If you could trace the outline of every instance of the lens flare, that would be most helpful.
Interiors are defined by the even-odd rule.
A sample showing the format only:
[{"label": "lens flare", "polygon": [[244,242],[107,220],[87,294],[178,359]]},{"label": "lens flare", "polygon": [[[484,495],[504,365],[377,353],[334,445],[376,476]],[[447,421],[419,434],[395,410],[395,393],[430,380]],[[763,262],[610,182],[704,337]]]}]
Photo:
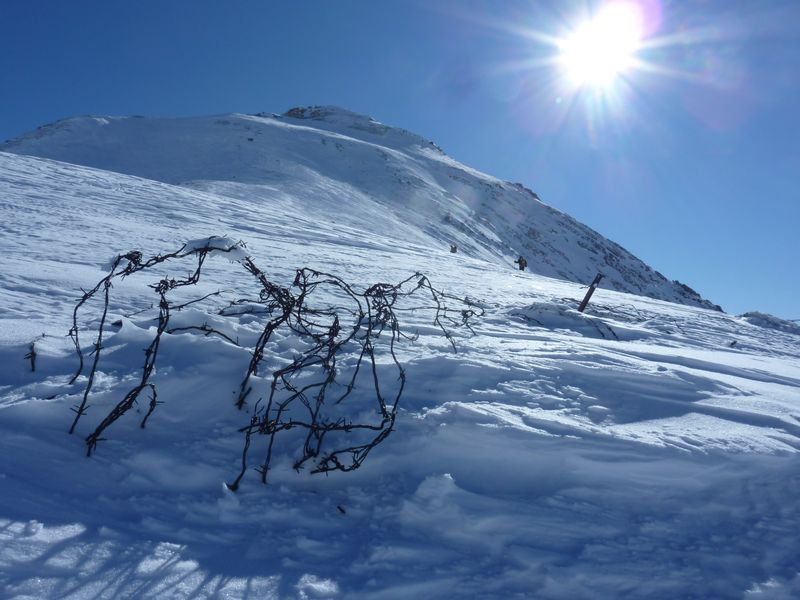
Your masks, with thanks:
[{"label": "lens flare", "polygon": [[570,35],[559,42],[560,63],[573,84],[577,86],[608,87],[620,75],[631,69],[635,64],[635,55],[641,44],[645,29],[644,16],[638,4],[633,2],[614,2],[606,5],[589,21],[581,25]]}]

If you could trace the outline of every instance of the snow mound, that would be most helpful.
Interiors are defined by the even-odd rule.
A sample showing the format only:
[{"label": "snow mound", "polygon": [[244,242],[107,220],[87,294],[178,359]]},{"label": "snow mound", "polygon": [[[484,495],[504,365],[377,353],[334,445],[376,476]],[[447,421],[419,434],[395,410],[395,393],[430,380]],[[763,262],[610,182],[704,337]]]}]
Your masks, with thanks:
[{"label": "snow mound", "polygon": [[754,311],[746,313],[740,316],[744,320],[754,325],[761,327],[780,331],[793,334],[800,335],[800,325],[796,322],[782,319],[766,313]]},{"label": "snow mound", "polygon": [[619,326],[619,333],[605,320],[593,317],[577,311],[574,307],[570,307],[559,303],[536,303],[524,308],[512,310],[510,314],[524,320],[530,324],[549,329],[569,331],[584,336],[606,339],[619,339],[623,329]]},{"label": "snow mound", "polygon": [[237,262],[245,260],[249,256],[246,250],[246,246],[243,241],[219,236],[211,236],[209,237],[192,240],[187,241],[181,250],[184,252],[193,252],[206,251],[209,256],[223,256],[229,260]]}]

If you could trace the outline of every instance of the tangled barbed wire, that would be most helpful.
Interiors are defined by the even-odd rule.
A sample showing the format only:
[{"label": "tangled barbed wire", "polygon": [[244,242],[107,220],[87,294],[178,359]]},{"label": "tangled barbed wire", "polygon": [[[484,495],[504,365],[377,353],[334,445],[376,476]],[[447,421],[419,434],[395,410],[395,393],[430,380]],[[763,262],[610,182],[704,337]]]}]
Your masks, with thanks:
[{"label": "tangled barbed wire", "polygon": [[[86,438],[88,456],[92,454],[108,428],[137,404],[143,392],[150,390],[149,406],[140,424],[143,429],[160,402],[152,378],[163,336],[192,329],[206,335],[217,334],[229,343],[238,344],[236,340],[207,324],[169,328],[172,313],[222,293],[217,291],[180,304],[170,302],[170,291],[198,284],[206,258],[213,253],[226,254],[247,271],[259,285],[257,299],[236,297],[215,313],[222,317],[260,317],[265,319],[236,394],[235,407],[242,409],[256,397],[249,423],[239,430],[244,436],[240,471],[228,487],[235,492],[248,469],[254,437],[265,436],[266,447],[257,469],[266,484],[277,436],[292,430],[301,433],[293,464],[295,469],[310,467],[312,473],[354,470],[360,466],[372,450],[393,432],[399,402],[405,388],[406,373],[398,358],[395,345],[402,339],[416,339],[402,331],[397,314],[404,311],[429,311],[432,321],[456,352],[456,344],[449,327],[461,326],[474,333],[469,320],[484,313],[468,298],[459,298],[436,289],[425,275],[417,273],[396,284],[377,283],[360,292],[338,276],[308,268],[298,269],[289,288],[272,283],[244,250],[244,243],[214,237],[187,243],[177,251],[145,259],[139,250],[118,255],[112,262],[108,274],[84,294],[75,306],[70,334],[80,363],[70,383],[74,383],[87,367],[80,341],[79,316],[93,297],[100,296],[101,308],[86,383],[69,432],[73,434],[80,419],[87,414],[89,399],[99,365],[108,323],[110,292],[115,282],[169,261],[194,258],[195,269],[185,278],[162,278],[148,286],[158,295],[158,319],[155,334],[146,350],[140,378]],[[301,340],[303,349],[278,368],[266,373],[268,344],[278,330]],[[418,298],[409,307],[402,303],[412,298]],[[390,372],[397,376],[387,383]]]}]

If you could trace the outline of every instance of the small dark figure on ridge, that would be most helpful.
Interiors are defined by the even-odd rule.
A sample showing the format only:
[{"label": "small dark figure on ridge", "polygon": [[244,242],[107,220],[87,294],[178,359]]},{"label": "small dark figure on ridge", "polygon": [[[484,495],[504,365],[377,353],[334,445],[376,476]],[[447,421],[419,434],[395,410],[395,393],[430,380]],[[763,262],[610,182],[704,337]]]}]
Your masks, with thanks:
[{"label": "small dark figure on ridge", "polygon": [[527,266],[527,262],[525,258],[521,256],[519,258],[514,261],[514,262],[518,264],[519,268],[520,271],[524,271]]}]

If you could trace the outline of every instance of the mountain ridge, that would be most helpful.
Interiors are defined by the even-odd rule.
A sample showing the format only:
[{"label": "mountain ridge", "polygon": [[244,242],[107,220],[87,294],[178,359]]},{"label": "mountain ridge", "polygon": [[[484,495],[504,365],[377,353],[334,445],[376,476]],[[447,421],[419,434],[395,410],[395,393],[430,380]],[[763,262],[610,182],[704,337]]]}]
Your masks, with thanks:
[{"label": "mountain ridge", "polygon": [[722,309],[679,281],[671,281],[619,245],[566,214],[542,202],[537,194],[519,183],[505,182],[457,162],[427,138],[400,128],[388,126],[368,116],[333,106],[294,107],[284,113],[226,114],[207,117],[163,118],[92,116],[68,118],[43,127],[0,145],[0,151],[37,156],[240,197],[249,194],[264,202],[285,202],[295,210],[303,210],[336,228],[346,205],[348,218],[379,235],[392,225],[382,222],[386,210],[398,215],[412,237],[442,250],[454,243],[461,252],[508,267],[518,255],[526,256],[531,272],[585,284],[598,272],[605,273],[604,286],[619,291],[716,310]]}]

